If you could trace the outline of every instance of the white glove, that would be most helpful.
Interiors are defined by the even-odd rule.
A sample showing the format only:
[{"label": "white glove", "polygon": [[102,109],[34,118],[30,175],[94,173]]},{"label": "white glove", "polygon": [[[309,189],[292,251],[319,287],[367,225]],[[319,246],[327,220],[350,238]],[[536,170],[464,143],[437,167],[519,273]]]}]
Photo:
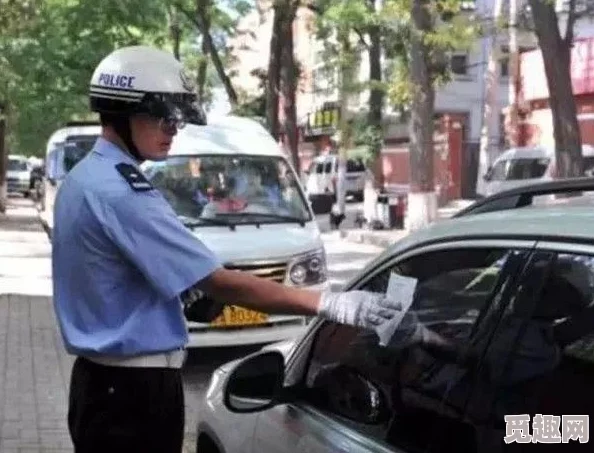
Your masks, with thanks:
[{"label": "white glove", "polygon": [[321,317],[342,324],[365,328],[370,330],[377,331],[383,324],[387,322],[397,313],[401,310],[401,302],[387,299],[385,294],[362,291],[350,291],[348,292],[324,292],[321,297],[318,314]]}]

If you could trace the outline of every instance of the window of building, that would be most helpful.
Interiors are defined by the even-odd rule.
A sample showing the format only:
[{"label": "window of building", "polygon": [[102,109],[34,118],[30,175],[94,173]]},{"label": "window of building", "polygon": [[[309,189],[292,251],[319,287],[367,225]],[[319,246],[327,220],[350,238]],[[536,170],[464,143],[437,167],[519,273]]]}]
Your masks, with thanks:
[{"label": "window of building", "polygon": [[458,75],[468,75],[468,54],[455,54],[451,56],[450,63],[451,70],[453,74]]}]

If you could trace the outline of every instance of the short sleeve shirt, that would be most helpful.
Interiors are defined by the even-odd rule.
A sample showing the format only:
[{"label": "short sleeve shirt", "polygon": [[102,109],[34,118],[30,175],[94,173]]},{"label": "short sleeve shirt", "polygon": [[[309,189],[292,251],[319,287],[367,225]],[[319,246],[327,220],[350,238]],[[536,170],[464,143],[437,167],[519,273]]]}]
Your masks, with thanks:
[{"label": "short sleeve shirt", "polygon": [[[169,351],[185,347],[188,337],[180,294],[205,278],[221,266],[215,255],[185,227],[162,195],[145,180],[137,163],[132,157],[105,139],[99,138],[92,151],[71,170],[58,191],[54,208],[54,228],[52,238],[52,255],[54,306],[66,348],[72,354],[90,356],[96,355],[129,356]],[[144,182],[135,185],[134,177]]]}]

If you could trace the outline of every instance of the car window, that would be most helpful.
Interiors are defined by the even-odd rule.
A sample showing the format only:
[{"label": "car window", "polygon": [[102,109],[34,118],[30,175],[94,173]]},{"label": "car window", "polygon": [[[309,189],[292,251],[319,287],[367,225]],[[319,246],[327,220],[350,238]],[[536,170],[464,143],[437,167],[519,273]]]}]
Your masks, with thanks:
[{"label": "car window", "polygon": [[507,168],[509,161],[505,160],[504,160],[497,162],[492,168],[492,169],[490,173],[490,179],[494,181],[498,181],[505,180],[507,169]]},{"label": "car window", "polygon": [[[526,436],[536,436],[535,442],[546,442],[547,436],[555,445],[549,445],[549,451],[583,451],[583,446],[578,441],[562,442],[563,431],[567,434],[562,417],[570,415],[589,416],[594,415],[594,394],[592,387],[594,376],[594,255],[560,254],[550,252],[541,254],[522,286],[526,288],[505,310],[486,355],[486,361],[491,371],[485,374],[479,397],[478,393],[472,406],[477,409],[466,414],[475,426],[477,433],[481,433],[485,453],[505,452],[500,440],[506,437],[505,416],[526,414]],[[532,451],[526,444],[516,444],[514,451]],[[534,417],[539,413],[544,417]]]},{"label": "car window", "polygon": [[537,178],[541,178],[545,173],[550,162],[550,158],[523,158],[519,159],[513,159],[509,161],[509,167],[506,180],[519,180]]},{"label": "car window", "polygon": [[330,161],[326,161],[324,165],[324,172],[327,173],[332,173],[332,168],[333,160],[328,160]]},{"label": "car window", "polygon": [[594,156],[584,156],[583,159],[583,164],[584,174],[589,175],[587,176],[592,176],[594,172]]},{"label": "car window", "polygon": [[324,171],[324,163],[322,162],[317,162],[315,168],[315,173],[320,174],[322,174]]},{"label": "car window", "polygon": [[375,334],[348,326],[326,323],[319,330],[313,344],[304,382],[306,398],[316,407],[364,434],[386,444],[408,451],[438,452],[463,451],[467,442],[472,443],[470,428],[461,419],[472,388],[481,352],[488,343],[483,336],[493,327],[502,303],[511,293],[525,256],[524,252],[504,249],[459,249],[433,252],[413,257],[379,274],[363,287],[368,291],[385,292],[392,272],[417,278],[418,283],[413,304],[387,347],[381,347]]},{"label": "car window", "polygon": [[97,135],[82,135],[78,136],[69,136],[64,144],[63,153],[63,163],[65,172],[67,173],[91,151],[97,139]]},{"label": "car window", "polygon": [[359,172],[363,172],[365,171],[365,167],[363,163],[360,159],[348,159],[347,162],[347,171],[348,173]]},{"label": "car window", "polygon": [[25,160],[15,159],[10,159],[9,157],[8,162],[8,166],[7,170],[10,171],[26,171],[28,170],[27,163]]}]

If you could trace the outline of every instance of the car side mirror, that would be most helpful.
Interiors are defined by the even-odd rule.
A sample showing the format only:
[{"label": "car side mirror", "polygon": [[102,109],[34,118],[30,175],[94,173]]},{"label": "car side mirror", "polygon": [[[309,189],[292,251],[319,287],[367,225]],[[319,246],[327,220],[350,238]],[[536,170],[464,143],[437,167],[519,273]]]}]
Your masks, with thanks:
[{"label": "car side mirror", "polygon": [[312,396],[319,401],[332,413],[355,422],[370,425],[379,425],[388,421],[391,416],[387,397],[385,393],[379,386],[372,382],[352,367],[341,365],[326,371],[322,371],[316,378],[312,390]]},{"label": "car side mirror", "polygon": [[264,351],[249,356],[241,361],[231,372],[224,390],[224,405],[233,413],[244,413],[259,412],[274,406],[280,402],[284,379],[284,357],[279,351]]}]

